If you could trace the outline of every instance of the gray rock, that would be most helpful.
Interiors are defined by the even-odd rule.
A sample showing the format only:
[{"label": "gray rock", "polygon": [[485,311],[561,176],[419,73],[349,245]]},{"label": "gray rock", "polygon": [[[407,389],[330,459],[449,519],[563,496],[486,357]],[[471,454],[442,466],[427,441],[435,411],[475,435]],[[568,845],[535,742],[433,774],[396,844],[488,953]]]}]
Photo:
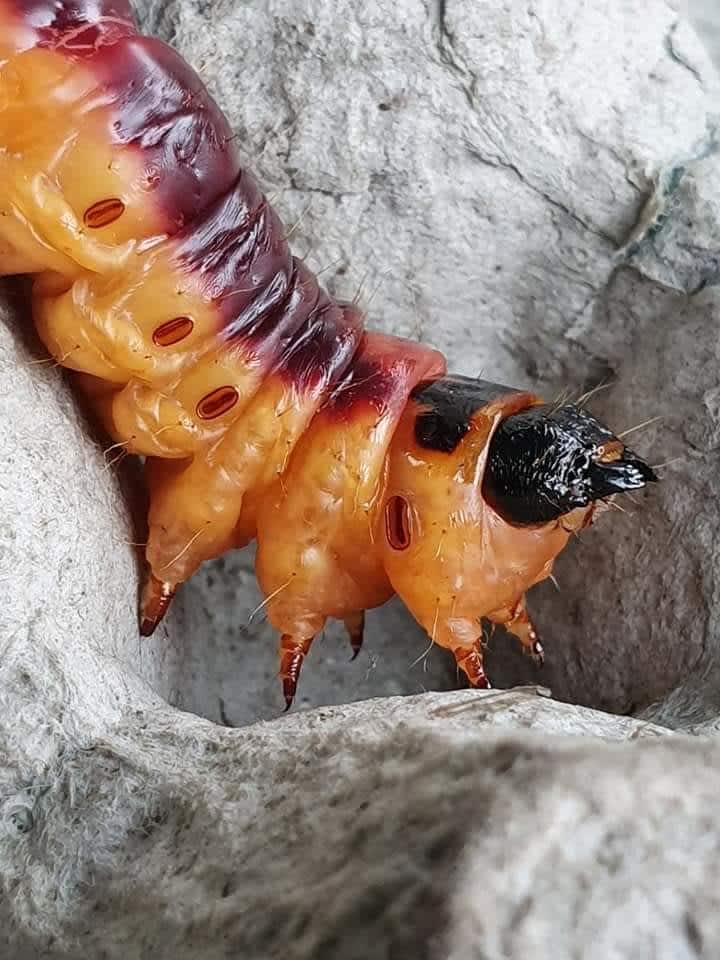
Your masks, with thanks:
[{"label": "gray rock", "polygon": [[[717,594],[719,385],[717,371],[716,77],[704,48],[663,0],[547,0],[388,5],[186,1],[139,4],[145,24],[173,41],[195,63],[230,114],[244,151],[311,261],[339,294],[352,296],[361,282],[374,326],[424,337],[447,351],[453,368],[545,390],[580,392],[611,376],[617,385],[593,398],[593,408],[619,430],[660,413],[662,423],[636,436],[635,446],[667,462],[666,481],[627,516],[609,516],[561,559],[557,581],[531,597],[551,660],[543,678],[557,699],[531,688],[389,697],[456,683],[440,651],[423,672],[425,641],[397,604],[374,615],[364,659],[350,666],[335,634],[312,655],[301,680],[306,709],[265,723],[278,709],[274,639],[249,616],[259,602],[247,552],[216,563],[185,587],[164,630],[149,642],[137,639],[137,543],[144,537],[132,468],[109,467],[61,372],[40,360],[19,288],[9,290],[0,339],[0,958],[323,960],[332,957],[572,958],[718,956],[718,744],[711,737],[676,735],[669,727],[714,734],[718,727]],[[488,657],[496,684],[516,684],[538,677],[507,641],[496,640]],[[645,720],[599,712],[588,707],[644,713]],[[355,705],[326,705],[375,694],[382,698]]]},{"label": "gray rock", "polygon": [[689,17],[699,36],[711,54],[716,64],[720,64],[720,13],[714,0],[685,0],[685,3],[680,5],[681,10]]},{"label": "gray rock", "polygon": [[[715,745],[682,742],[646,744],[609,753],[571,751],[549,765],[537,754],[530,758],[505,757],[512,768],[506,784],[515,788],[491,798],[476,845],[469,850],[459,879],[452,916],[455,924],[448,953],[452,960],[520,960],[531,956],[601,960],[612,958],[657,958],[661,960],[688,960],[716,956],[720,947],[717,855],[720,835],[710,811],[717,784],[698,775],[703,756],[713,766]],[[538,760],[543,787],[537,789]]]},{"label": "gray rock", "polygon": [[720,283],[720,228],[717,223],[720,210],[720,166],[717,155],[720,146],[714,131],[711,138],[705,140],[695,149],[661,172],[656,187],[637,224],[619,255],[619,261],[632,264],[642,275],[691,297]]},{"label": "gray rock", "polygon": [[[647,768],[661,770],[670,760],[668,753],[640,756],[637,741],[675,739],[662,729],[547,701],[530,689],[507,693],[438,694],[415,698],[389,698],[292,716],[232,732],[163,707],[139,709],[133,697],[124,697],[123,714],[103,735],[85,728],[72,736],[64,724],[62,746],[42,764],[20,764],[5,729],[0,751],[14,759],[2,776],[4,831],[0,832],[0,867],[9,896],[0,901],[0,919],[10,949],[21,935],[31,956],[75,956],[80,942],[85,957],[126,958],[330,958],[374,956],[443,956],[451,894],[468,848],[487,842],[491,851],[505,836],[511,845],[524,829],[526,844],[540,838],[534,808],[565,789],[578,795],[577,803],[596,802],[594,777],[608,777],[598,798],[598,831],[616,816],[612,786],[627,780],[618,816],[628,796],[645,790]],[[684,766],[691,799],[673,811],[676,830],[694,830],[694,799],[715,785],[707,747],[683,744],[671,756]],[[632,745],[620,762],[598,742],[585,741],[589,733]],[[106,676],[97,676],[85,702],[100,704]],[[509,819],[493,815],[512,803],[519,811]],[[8,815],[25,810],[22,831]],[[504,884],[502,869],[483,884]],[[648,929],[640,920],[635,934],[640,944]],[[575,735],[575,746],[556,735]]]}]

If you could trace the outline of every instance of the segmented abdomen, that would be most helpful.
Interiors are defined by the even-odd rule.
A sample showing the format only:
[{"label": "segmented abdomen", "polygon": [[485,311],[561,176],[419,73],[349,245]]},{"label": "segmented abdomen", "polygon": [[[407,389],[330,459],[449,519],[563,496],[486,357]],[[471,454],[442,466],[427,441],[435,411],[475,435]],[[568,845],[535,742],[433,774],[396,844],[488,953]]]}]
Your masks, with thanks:
[{"label": "segmented abdomen", "polygon": [[[51,353],[77,372],[110,433],[130,451],[177,463],[148,462],[152,495],[150,561],[158,577],[183,580],[202,558],[249,538],[265,525],[269,544],[280,534],[263,514],[270,500],[276,513],[299,511],[295,533],[309,518],[333,515],[327,498],[373,501],[381,481],[386,448],[412,387],[423,377],[441,375],[445,362],[435,350],[364,331],[357,308],[335,302],[289,250],[282,225],[251,176],[240,167],[231,128],[193,70],[165,44],[136,34],[129,6],[120,0],[32,2],[0,0],[0,130],[3,215],[0,225],[0,271],[35,273],[34,316],[40,334]],[[302,481],[289,468],[290,456],[307,471]],[[371,544],[371,530],[354,549]],[[342,524],[326,537],[342,537]],[[187,548],[199,536],[202,547]],[[279,574],[265,577],[271,587]]]}]

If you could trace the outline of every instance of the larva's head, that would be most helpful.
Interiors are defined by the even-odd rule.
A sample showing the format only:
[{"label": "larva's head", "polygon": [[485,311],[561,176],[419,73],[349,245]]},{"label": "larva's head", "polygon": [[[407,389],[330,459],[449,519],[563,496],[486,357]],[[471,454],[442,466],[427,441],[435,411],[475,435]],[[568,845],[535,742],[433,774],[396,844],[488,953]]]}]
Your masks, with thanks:
[{"label": "larva's head", "polygon": [[597,420],[584,410],[572,405],[550,408],[538,405],[510,416],[500,422],[490,441],[482,488],[483,497],[501,517],[514,524],[540,524],[558,520],[565,514],[616,494],[639,488],[658,479],[652,469]]},{"label": "larva's head", "polygon": [[382,534],[383,563],[394,588],[429,633],[445,644],[466,643],[479,618],[512,606],[531,585],[547,577],[572,532],[590,523],[596,505],[617,493],[640,488],[657,479],[651,468],[590,414],[572,404],[551,409],[534,396],[482,381],[456,377],[448,377],[416,388],[392,444]]}]

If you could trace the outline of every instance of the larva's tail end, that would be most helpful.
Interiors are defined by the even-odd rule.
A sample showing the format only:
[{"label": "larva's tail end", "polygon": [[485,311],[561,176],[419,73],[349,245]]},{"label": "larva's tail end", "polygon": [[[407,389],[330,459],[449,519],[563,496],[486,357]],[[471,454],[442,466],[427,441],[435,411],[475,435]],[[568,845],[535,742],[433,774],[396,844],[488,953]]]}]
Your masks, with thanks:
[{"label": "larva's tail end", "polygon": [[150,574],[143,590],[140,607],[140,624],[139,631],[141,636],[146,637],[151,636],[164,617],[176,592],[177,585],[163,581]]}]

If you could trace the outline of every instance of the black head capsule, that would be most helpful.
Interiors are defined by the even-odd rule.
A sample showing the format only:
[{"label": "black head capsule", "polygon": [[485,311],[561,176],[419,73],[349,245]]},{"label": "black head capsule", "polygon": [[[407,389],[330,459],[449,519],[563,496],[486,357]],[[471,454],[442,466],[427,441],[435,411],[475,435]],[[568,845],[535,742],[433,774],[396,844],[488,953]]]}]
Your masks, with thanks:
[{"label": "black head capsule", "polygon": [[517,524],[535,524],[553,521],[573,510],[622,492],[640,488],[659,479],[649,465],[629,449],[601,423],[585,411],[570,404],[554,410],[546,406],[537,406],[506,418],[498,427],[491,441],[483,483],[483,497],[506,521]]}]

